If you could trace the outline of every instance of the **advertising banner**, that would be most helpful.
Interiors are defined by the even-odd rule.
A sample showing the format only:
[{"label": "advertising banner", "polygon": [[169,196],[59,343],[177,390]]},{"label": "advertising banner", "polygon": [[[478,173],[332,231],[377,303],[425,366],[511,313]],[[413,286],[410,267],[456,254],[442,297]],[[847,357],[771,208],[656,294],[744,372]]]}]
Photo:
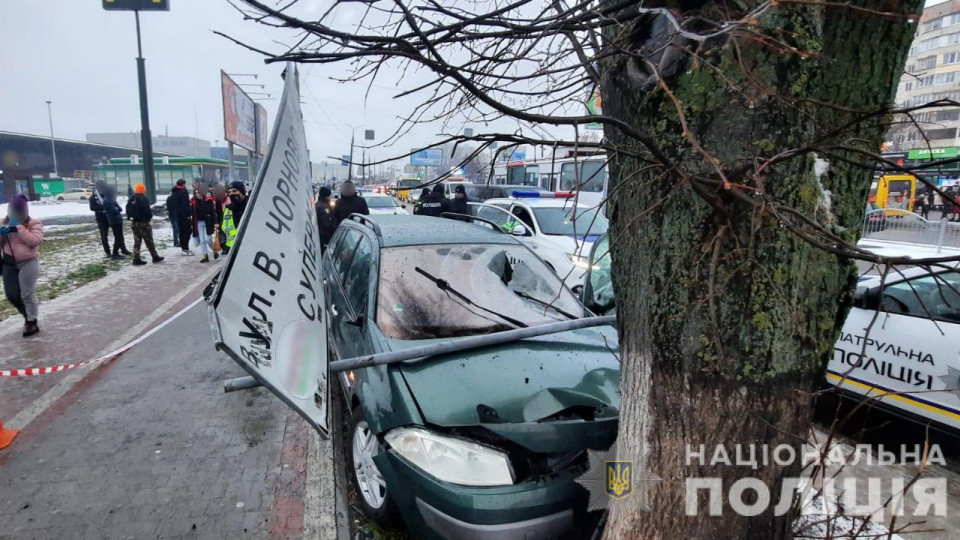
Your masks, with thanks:
[{"label": "advertising banner", "polygon": [[295,68],[288,63],[283,94],[264,163],[245,206],[237,235],[223,270],[207,298],[214,341],[217,348],[225,352],[252,376],[300,414],[323,435],[328,435],[328,403],[327,338],[323,284],[321,277],[319,236],[313,204],[310,171]]},{"label": "advertising banner", "polygon": [[414,152],[411,156],[411,165],[418,166],[441,166],[443,159],[443,150],[439,148],[429,148],[431,149],[411,150]]},{"label": "advertising banner", "polygon": [[256,151],[257,135],[255,103],[225,72],[221,71],[222,92],[224,119],[224,139],[250,151]]}]

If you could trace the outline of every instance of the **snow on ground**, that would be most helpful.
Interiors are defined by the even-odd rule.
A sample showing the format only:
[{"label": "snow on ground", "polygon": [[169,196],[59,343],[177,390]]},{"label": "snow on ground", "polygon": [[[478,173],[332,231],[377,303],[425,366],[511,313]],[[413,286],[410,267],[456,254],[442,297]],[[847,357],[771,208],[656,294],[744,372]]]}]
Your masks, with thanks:
[{"label": "snow on ground", "polygon": [[[92,215],[87,201],[44,201],[29,202],[29,212],[30,216],[42,220],[46,218]],[[0,216],[6,216],[8,203],[4,203],[0,205]]]}]

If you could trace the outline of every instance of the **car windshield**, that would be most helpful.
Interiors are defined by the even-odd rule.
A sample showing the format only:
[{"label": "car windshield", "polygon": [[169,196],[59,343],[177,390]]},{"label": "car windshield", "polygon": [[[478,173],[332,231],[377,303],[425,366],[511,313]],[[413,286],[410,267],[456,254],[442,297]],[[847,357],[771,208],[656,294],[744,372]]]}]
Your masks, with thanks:
[{"label": "car windshield", "polygon": [[401,180],[399,183],[399,187],[404,189],[408,189],[413,188],[420,186],[422,182],[418,180]]},{"label": "car windshield", "polygon": [[609,221],[595,209],[580,209],[576,214],[576,220],[574,221],[573,207],[569,206],[564,208],[559,207],[549,208],[534,208],[534,212],[542,233],[547,235],[584,236],[592,236],[604,234],[608,231]]},{"label": "car windshield", "polygon": [[[584,316],[584,310],[579,302],[553,273],[525,246],[510,244],[473,244],[469,245],[427,245],[387,248],[382,251],[376,317],[377,325],[387,337],[408,340],[455,337],[490,333],[517,328],[510,320],[532,326]],[[491,310],[506,317],[494,315]]]},{"label": "car windshield", "polygon": [[395,208],[396,206],[393,198],[385,196],[377,196],[365,196],[364,199],[367,203],[368,207],[373,208]]}]

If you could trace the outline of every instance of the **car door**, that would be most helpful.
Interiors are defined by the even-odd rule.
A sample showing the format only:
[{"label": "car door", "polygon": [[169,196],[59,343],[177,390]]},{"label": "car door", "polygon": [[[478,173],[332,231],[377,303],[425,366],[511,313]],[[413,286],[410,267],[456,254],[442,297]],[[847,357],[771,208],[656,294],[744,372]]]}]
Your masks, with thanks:
[{"label": "car door", "polygon": [[878,397],[886,405],[960,430],[960,302],[960,273],[952,271],[913,277],[865,291],[858,291],[857,307],[852,308],[843,327],[827,372],[827,381],[863,396]]},{"label": "car door", "polygon": [[370,281],[369,274],[373,257],[371,240],[359,230],[348,228],[338,242],[333,244],[327,260],[327,274],[328,307],[330,326],[331,346],[337,358],[341,359],[354,357],[364,353],[369,343],[365,336],[366,320],[370,311],[365,301],[370,295],[361,288]]}]

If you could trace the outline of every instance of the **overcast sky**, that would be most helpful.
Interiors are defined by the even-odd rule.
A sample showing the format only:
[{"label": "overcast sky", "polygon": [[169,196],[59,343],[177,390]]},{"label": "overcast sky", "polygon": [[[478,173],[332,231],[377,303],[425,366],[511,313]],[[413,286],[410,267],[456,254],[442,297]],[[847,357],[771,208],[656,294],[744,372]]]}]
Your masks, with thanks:
[{"label": "overcast sky", "polygon": [[[4,74],[0,86],[0,130],[47,135],[49,131],[45,100],[52,100],[55,135],[59,137],[82,140],[87,132],[119,132],[140,130],[136,68],[136,38],[133,12],[104,12],[99,0],[0,0],[0,65]],[[285,32],[246,21],[224,0],[171,0],[171,12],[141,13],[144,55],[146,62],[152,133],[191,136],[223,143],[222,107],[219,72],[258,74],[258,79],[235,77],[236,82],[266,84],[266,89],[244,87],[248,91],[268,92],[274,99],[260,102],[267,107],[272,125],[282,86],[280,65],[264,65],[262,57],[213,34],[215,29],[240,38],[254,46],[276,50],[281,47],[272,40],[290,40]],[[398,89],[389,76],[375,84],[368,99],[364,100],[365,85],[358,83],[341,84],[330,80],[330,75],[344,76],[346,66],[301,66],[306,131],[313,161],[349,152],[350,123],[358,127],[358,141],[364,128],[375,129],[381,139],[398,127],[397,115],[409,111],[409,103],[390,100]],[[420,126],[391,150],[375,150],[377,157],[436,141],[440,126]],[[346,28],[362,14],[362,4],[341,4],[335,13],[338,28]],[[317,18],[331,4],[331,0],[300,0],[299,13]]]},{"label": "overcast sky", "polygon": [[[0,0],[0,64],[3,74],[0,84],[0,130],[47,135],[49,131],[45,99],[53,102],[54,131],[58,137],[83,140],[86,133],[136,131],[140,127],[136,71],[136,37],[132,12],[106,12],[98,0]],[[219,72],[257,74],[259,78],[236,77],[237,82],[265,84],[265,89],[245,87],[249,92],[269,92],[274,99],[263,101],[272,124],[282,87],[279,76],[282,66],[264,64],[261,57],[212,33],[217,29],[261,48],[278,50],[280,46],[272,40],[290,41],[290,35],[245,20],[224,0],[171,0],[170,12],[144,13],[141,17],[153,134],[196,136],[223,144],[223,123]],[[325,66],[302,66],[304,112],[308,142],[314,162],[349,152],[350,124],[358,126],[357,134],[362,138],[362,128],[375,129],[379,139],[387,136],[399,126],[398,114],[408,113],[416,96],[405,101],[393,101],[398,75],[389,73],[375,84],[368,99],[364,97],[366,86],[360,83],[341,84],[330,80],[330,76],[345,76],[345,64]],[[442,126],[419,126],[390,150],[373,151],[378,158],[435,142]],[[344,4],[337,8],[333,22],[338,29],[347,29],[363,14],[363,4]],[[317,18],[334,0],[301,0],[296,9],[301,16]],[[517,125],[502,121],[496,129],[514,131]],[[415,74],[407,78],[405,87],[426,79]],[[464,127],[453,125],[443,131],[450,132]]]}]

